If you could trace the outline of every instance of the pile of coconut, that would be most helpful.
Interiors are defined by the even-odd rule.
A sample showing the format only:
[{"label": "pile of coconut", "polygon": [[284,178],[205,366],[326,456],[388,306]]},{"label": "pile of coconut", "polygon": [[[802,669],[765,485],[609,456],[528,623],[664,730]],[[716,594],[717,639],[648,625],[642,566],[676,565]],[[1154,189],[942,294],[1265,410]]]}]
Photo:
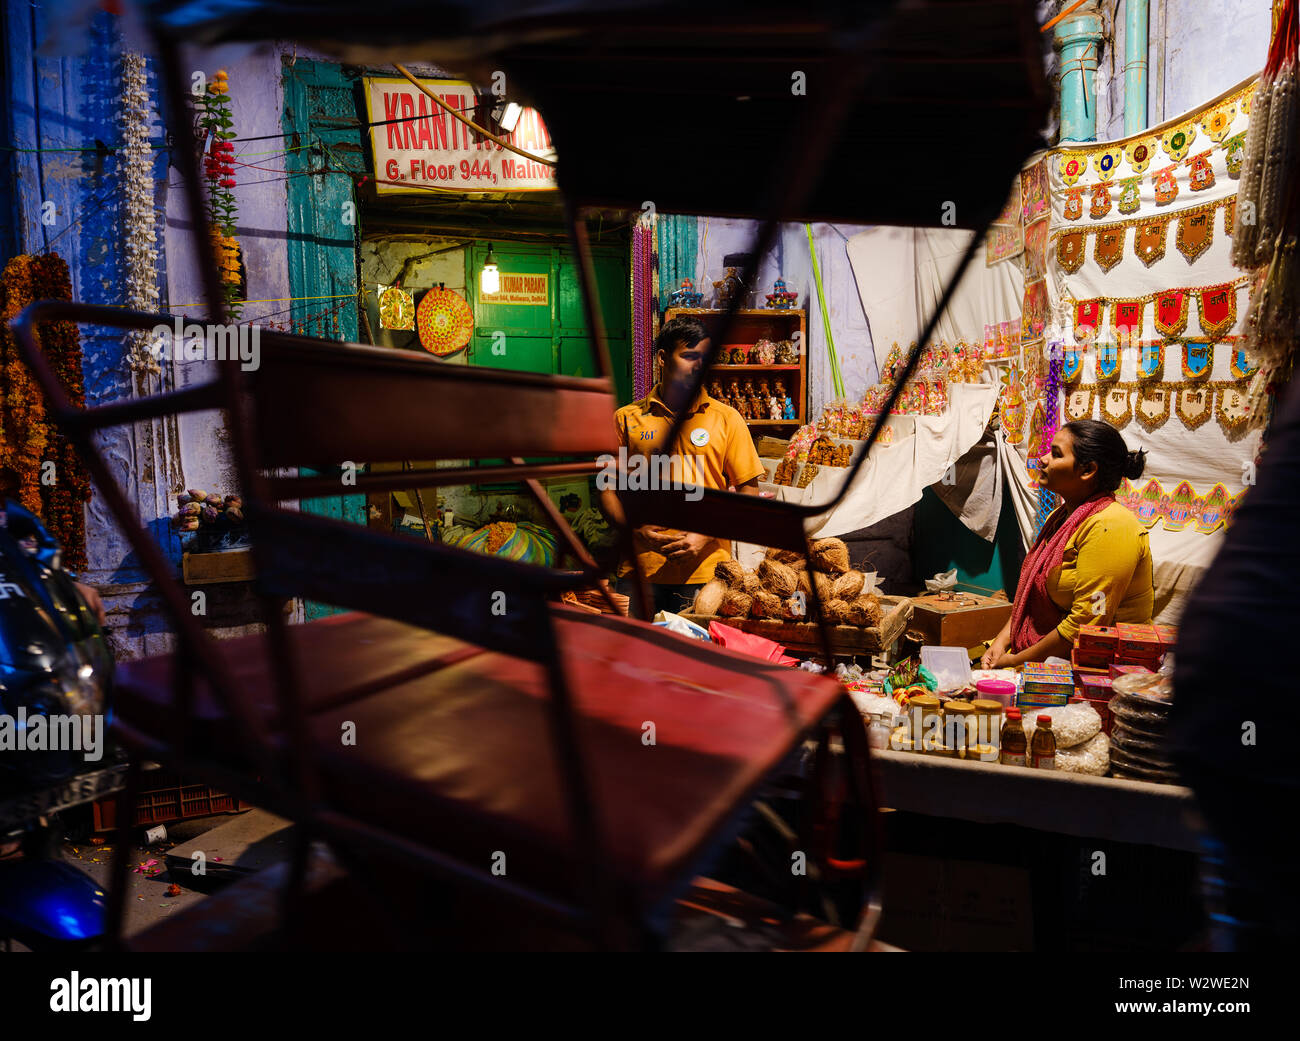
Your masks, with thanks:
[{"label": "pile of coconut", "polygon": [[804,621],[811,612],[810,603],[814,584],[829,624],[865,627],[879,626],[884,614],[878,594],[865,592],[866,575],[850,567],[847,546],[839,538],[826,538],[812,543],[810,559],[792,551],[769,549],[756,571],[749,571],[733,560],[722,561],[716,566],[713,579],[702,587],[696,595],[693,611],[696,615],[795,621]]}]

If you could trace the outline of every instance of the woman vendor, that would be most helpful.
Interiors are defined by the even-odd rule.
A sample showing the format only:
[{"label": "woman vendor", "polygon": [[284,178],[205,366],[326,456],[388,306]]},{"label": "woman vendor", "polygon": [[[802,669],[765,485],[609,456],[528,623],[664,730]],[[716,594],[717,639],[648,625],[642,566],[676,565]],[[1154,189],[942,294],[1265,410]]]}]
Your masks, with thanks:
[{"label": "woman vendor", "polygon": [[1145,451],[1130,451],[1117,429],[1103,422],[1083,420],[1067,423],[1056,435],[1047,454],[1040,458],[1039,486],[1062,497],[1062,504],[1050,515],[1030,549],[1021,570],[1011,618],[981,658],[984,668],[1006,668],[1055,656],[1069,660],[1080,626],[1151,622],[1154,599],[1152,565],[1147,533],[1130,511],[1113,497],[1122,478],[1137,479],[1144,471]]}]

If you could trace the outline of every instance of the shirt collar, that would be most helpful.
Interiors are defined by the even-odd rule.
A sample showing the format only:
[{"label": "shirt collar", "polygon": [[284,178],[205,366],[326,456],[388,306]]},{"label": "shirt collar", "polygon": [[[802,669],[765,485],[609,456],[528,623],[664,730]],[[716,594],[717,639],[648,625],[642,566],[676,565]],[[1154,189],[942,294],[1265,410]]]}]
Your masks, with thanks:
[{"label": "shirt collar", "polygon": [[[657,383],[649,392],[647,400],[651,409],[657,407],[670,417],[674,415],[659,393],[660,388]],[[706,389],[702,386],[695,404],[690,410],[688,414],[693,414],[701,411],[716,400],[709,395]]]}]

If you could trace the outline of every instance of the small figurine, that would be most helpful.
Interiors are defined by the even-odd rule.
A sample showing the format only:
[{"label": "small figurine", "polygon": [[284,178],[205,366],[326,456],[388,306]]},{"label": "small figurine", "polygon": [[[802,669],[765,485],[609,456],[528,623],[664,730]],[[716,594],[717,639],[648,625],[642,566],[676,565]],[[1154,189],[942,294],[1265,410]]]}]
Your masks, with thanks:
[{"label": "small figurine", "polygon": [[704,294],[694,291],[693,279],[689,278],[682,278],[681,287],[670,295],[669,306],[676,307],[699,308]]},{"label": "small figurine", "polygon": [[755,407],[756,403],[756,396],[751,379],[745,379],[741,385],[740,394],[743,403],[742,414],[746,419],[751,420],[761,418]]},{"label": "small figurine", "polygon": [[790,309],[797,303],[798,294],[787,290],[786,282],[782,278],[777,278],[774,283],[772,293],[766,295],[767,307],[773,309]]},{"label": "small figurine", "polygon": [[793,340],[783,340],[776,343],[775,364],[790,365],[798,364],[798,351]]},{"label": "small figurine", "polygon": [[708,391],[709,395],[716,400],[725,402],[726,398],[724,394],[721,380],[715,379],[709,384]]},{"label": "small figurine", "polygon": [[779,418],[786,420],[796,420],[795,406],[791,398],[786,391],[783,381],[777,380],[775,386],[775,396],[782,400],[782,413]]}]

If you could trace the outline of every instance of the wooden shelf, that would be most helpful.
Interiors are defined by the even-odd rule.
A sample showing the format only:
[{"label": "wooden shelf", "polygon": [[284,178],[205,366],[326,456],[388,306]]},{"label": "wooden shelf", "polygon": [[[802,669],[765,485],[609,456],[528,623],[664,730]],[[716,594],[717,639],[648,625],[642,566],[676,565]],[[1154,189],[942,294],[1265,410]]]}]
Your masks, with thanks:
[{"label": "wooden shelf", "polygon": [[183,580],[186,585],[197,585],[230,582],[251,581],[254,577],[251,549],[245,547],[217,552],[182,553],[182,570]]},{"label": "wooden shelf", "polygon": [[[802,317],[805,312],[800,308],[777,309],[773,308],[740,308],[735,313],[739,316],[783,316]],[[719,316],[727,313],[722,309],[669,307],[667,311],[674,315],[706,315]]]},{"label": "wooden shelf", "polygon": [[802,366],[796,365],[715,365],[709,372],[752,372],[775,371],[799,371]]},{"label": "wooden shelf", "polygon": [[746,424],[750,426],[757,426],[761,425],[772,426],[777,426],[802,425],[804,421],[799,419],[792,419],[790,420],[745,420]]}]

